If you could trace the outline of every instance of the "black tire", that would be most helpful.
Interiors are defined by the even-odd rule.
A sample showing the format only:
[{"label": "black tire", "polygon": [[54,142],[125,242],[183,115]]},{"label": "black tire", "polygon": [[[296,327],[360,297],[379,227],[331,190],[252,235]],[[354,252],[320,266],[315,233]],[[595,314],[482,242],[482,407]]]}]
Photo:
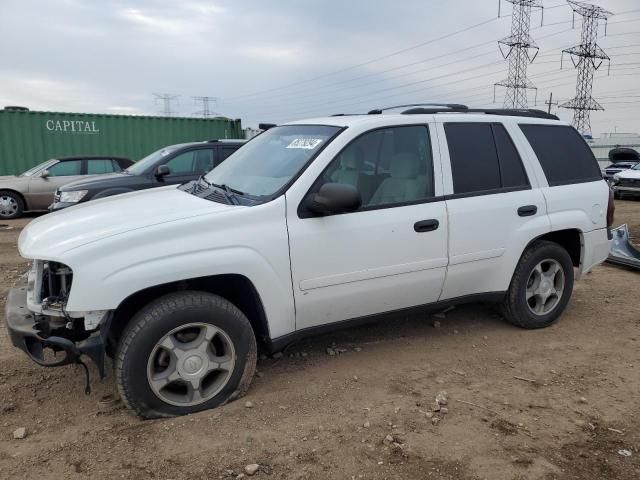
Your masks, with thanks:
[{"label": "black tire", "polygon": [[4,200],[10,199],[16,205],[16,209],[10,213],[4,212],[0,209],[0,219],[4,220],[11,219],[15,219],[21,217],[24,211],[24,202],[21,196],[17,193],[12,191],[2,190],[0,193],[0,203]]},{"label": "black tire", "polygon": [[[552,324],[563,312],[571,297],[574,280],[573,264],[569,254],[563,247],[556,243],[548,241],[536,241],[525,250],[516,267],[509,289],[501,306],[502,313],[506,320],[514,325],[528,329],[544,328]],[[554,260],[559,263],[564,274],[564,287],[556,306],[549,312],[545,314],[535,314],[529,307],[526,296],[527,284],[534,268],[541,262],[548,259]]]},{"label": "black tire", "polygon": [[[205,292],[193,291],[184,291],[169,294],[152,301],[134,316],[125,329],[120,339],[115,360],[115,370],[117,386],[124,403],[138,415],[144,418],[170,417],[192,413],[220,406],[243,395],[247,390],[255,373],[257,354],[256,339],[252,328],[247,318],[234,304],[219,296]],[[232,342],[236,355],[236,363],[225,386],[213,397],[201,404],[189,406],[176,406],[162,400],[151,388],[147,375],[148,362],[155,346],[166,334],[179,327],[194,322],[213,325],[226,333]]]}]

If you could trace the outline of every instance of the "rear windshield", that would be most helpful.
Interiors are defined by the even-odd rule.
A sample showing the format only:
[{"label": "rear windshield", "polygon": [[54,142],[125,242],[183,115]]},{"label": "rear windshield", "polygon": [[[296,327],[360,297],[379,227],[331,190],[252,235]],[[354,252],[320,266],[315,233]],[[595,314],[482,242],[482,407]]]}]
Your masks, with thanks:
[{"label": "rear windshield", "polygon": [[600,168],[590,148],[582,136],[572,127],[564,125],[530,124],[521,124],[520,127],[534,151],[542,167],[550,186],[562,185],[602,180]]}]

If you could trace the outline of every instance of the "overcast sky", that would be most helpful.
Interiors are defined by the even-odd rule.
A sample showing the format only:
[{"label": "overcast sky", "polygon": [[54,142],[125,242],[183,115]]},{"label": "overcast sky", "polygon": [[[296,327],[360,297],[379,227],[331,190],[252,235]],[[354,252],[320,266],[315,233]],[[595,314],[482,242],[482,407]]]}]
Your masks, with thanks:
[{"label": "overcast sky", "polygon": [[[219,98],[211,107],[222,115],[242,119],[245,126],[344,112],[361,112],[374,108],[413,102],[455,102],[478,106],[502,106],[503,90],[499,89],[493,105],[493,84],[507,77],[507,64],[500,57],[496,40],[509,35],[511,4],[502,2],[503,18],[498,19],[496,0],[141,0],[137,1],[27,0],[0,0],[0,105],[22,105],[34,110],[139,114],[159,114],[163,105],[154,101],[153,92],[180,95],[172,107],[180,116],[191,116],[202,107],[194,103],[193,96],[210,96]],[[593,95],[607,110],[591,114],[594,135],[615,130],[640,132],[640,3],[636,0],[599,0],[595,3],[613,12],[605,38],[602,27],[599,43],[612,59],[610,76],[605,65],[596,73]],[[560,51],[580,42],[580,17],[572,31],[571,10],[563,0],[545,0],[544,27],[538,12],[533,15],[531,33],[541,50],[529,69],[531,81],[538,86],[537,105],[542,108],[551,91],[562,103],[575,94],[575,72],[568,57],[560,71]],[[573,111],[553,108],[563,119],[571,120]],[[487,23],[441,40],[434,40],[481,23]],[[534,106],[534,96],[531,92],[529,106]]]}]

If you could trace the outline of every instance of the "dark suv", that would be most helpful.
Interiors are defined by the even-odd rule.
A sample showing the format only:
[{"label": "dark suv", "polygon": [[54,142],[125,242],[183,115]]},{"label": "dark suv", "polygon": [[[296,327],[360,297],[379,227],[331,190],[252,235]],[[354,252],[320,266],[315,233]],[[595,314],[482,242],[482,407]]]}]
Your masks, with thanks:
[{"label": "dark suv", "polygon": [[243,145],[246,140],[211,140],[213,141],[178,144],[165,147],[140,160],[125,170],[119,173],[73,182],[63,186],[56,191],[53,204],[49,207],[49,211],[55,211],[87,201],[124,193],[150,188],[184,183],[196,179],[212,169]]}]

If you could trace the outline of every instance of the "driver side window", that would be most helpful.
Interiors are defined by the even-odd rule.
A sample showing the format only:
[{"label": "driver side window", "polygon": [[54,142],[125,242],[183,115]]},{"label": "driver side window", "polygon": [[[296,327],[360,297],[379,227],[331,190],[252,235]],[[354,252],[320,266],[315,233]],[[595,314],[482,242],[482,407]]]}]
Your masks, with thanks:
[{"label": "driver side window", "polygon": [[408,126],[379,129],[363,134],[350,143],[329,165],[323,176],[323,183],[338,183],[352,185],[359,191],[362,197],[362,208],[385,206],[391,206],[408,202],[417,202],[434,196],[434,183],[432,151],[428,128],[424,126]]},{"label": "driver side window", "polygon": [[213,163],[213,151],[210,149],[200,149],[185,152],[176,156],[167,162],[165,163],[169,168],[172,176],[173,175],[203,174],[211,170]]}]

